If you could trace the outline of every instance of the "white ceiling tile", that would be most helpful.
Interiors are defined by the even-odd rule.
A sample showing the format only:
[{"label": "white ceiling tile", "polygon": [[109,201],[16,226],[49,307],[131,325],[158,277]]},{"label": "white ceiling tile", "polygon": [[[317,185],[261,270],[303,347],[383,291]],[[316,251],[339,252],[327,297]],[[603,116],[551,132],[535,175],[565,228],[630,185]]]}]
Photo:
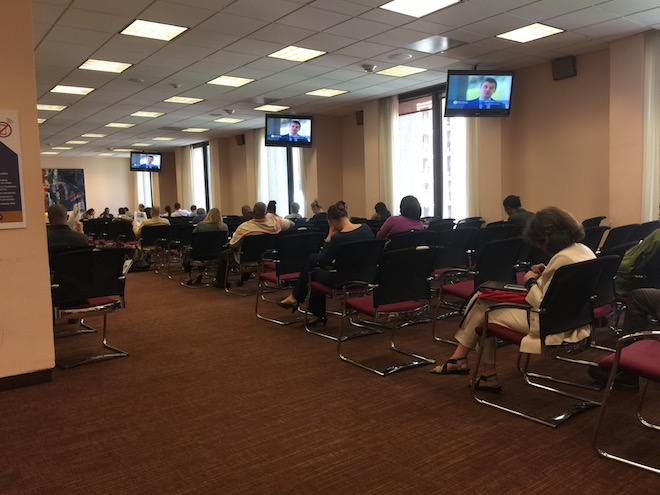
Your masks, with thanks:
[{"label": "white ceiling tile", "polygon": [[618,15],[624,16],[652,9],[659,6],[657,0],[613,0],[605,2],[598,2],[598,8],[612,12]]},{"label": "white ceiling tile", "polygon": [[328,54],[314,59],[306,63],[327,67],[338,68],[345,67],[351,65],[357,65],[362,63],[363,59],[361,58],[337,54]]},{"label": "white ceiling tile", "polygon": [[191,6],[187,6],[183,8],[178,4],[166,1],[159,0],[154,2],[139,15],[140,19],[192,28],[196,26],[214,15],[215,11]]},{"label": "white ceiling tile", "polygon": [[544,0],[535,2],[519,8],[512,10],[508,13],[529,19],[535,22],[540,22],[550,18],[568,14],[591,6],[593,2],[585,0]]},{"label": "white ceiling tile", "polygon": [[124,29],[132,20],[127,17],[100,13],[78,9],[67,9],[58,20],[58,24],[64,26],[78,28],[82,26],[94,26],[94,29],[105,32],[114,34]]},{"label": "white ceiling tile", "polygon": [[187,31],[175,39],[174,43],[188,45],[198,47],[211,48],[217,50],[219,50],[234,42],[239,40],[241,36],[223,34],[199,29]]},{"label": "white ceiling tile", "polygon": [[318,33],[303,40],[304,47],[323,51],[329,53],[355,43],[355,40],[326,33]]},{"label": "white ceiling tile", "polygon": [[267,23],[261,20],[240,16],[232,15],[222,12],[211,17],[198,26],[200,28],[208,31],[220,33],[224,35],[242,36],[246,36],[256,31],[266,25]]},{"label": "white ceiling tile", "polygon": [[300,8],[300,4],[284,0],[270,0],[266,1],[260,0],[237,0],[224,9],[229,14],[248,17],[266,21],[274,21]]},{"label": "white ceiling tile", "polygon": [[223,51],[262,56],[266,56],[283,48],[282,44],[269,42],[250,38],[243,38],[227,46]]},{"label": "white ceiling tile", "polygon": [[358,42],[342,49],[336,51],[337,54],[351,56],[358,58],[367,59],[391,51],[391,47],[389,46],[364,41],[362,42]]},{"label": "white ceiling tile", "polygon": [[315,34],[315,31],[285,25],[277,23],[272,23],[257,31],[251,34],[249,38],[277,43],[283,46],[295,45],[298,46],[304,46],[304,42],[300,41]]},{"label": "white ceiling tile", "polygon": [[446,25],[441,24],[434,22],[430,22],[426,20],[419,19],[409,23],[404,27],[407,29],[418,31],[423,33],[435,35],[443,32],[449,30],[453,29],[453,27]]},{"label": "white ceiling tile", "polygon": [[317,31],[322,31],[351,18],[344,14],[339,13],[307,6],[297,10],[278,20],[279,23],[300,28],[311,29]]},{"label": "white ceiling tile", "polygon": [[480,34],[486,36],[493,37],[506,32],[523,27],[530,24],[530,20],[518,16],[514,16],[507,14],[500,14],[463,26],[462,29],[468,31]]},{"label": "white ceiling tile", "polygon": [[654,8],[656,9],[647,10],[639,13],[627,15],[625,19],[647,26],[651,26],[660,23],[660,8]]},{"label": "white ceiling tile", "polygon": [[428,15],[424,17],[424,20],[454,27],[461,27],[481,20],[499,13],[496,9],[491,8],[492,3],[489,3],[489,6],[481,6],[466,2],[462,2]]},{"label": "white ceiling tile", "polygon": [[328,33],[357,39],[364,39],[381,33],[390,30],[391,26],[384,24],[371,21],[355,19],[351,19],[327,30]]},{"label": "white ceiling tile", "polygon": [[371,7],[348,1],[340,0],[318,0],[310,4],[310,6],[351,16],[357,16],[371,9]]},{"label": "white ceiling tile", "polygon": [[378,43],[394,47],[404,46],[421,40],[427,37],[427,36],[417,31],[401,28],[395,28],[385,33],[368,38],[369,42]]},{"label": "white ceiling tile", "polygon": [[625,19],[614,19],[612,20],[578,29],[575,32],[594,38],[595,37],[623,37],[628,36],[645,31],[646,28],[637,23],[634,23]]},{"label": "white ceiling tile", "polygon": [[546,23],[554,27],[566,30],[575,30],[586,26],[603,22],[617,18],[615,14],[593,7],[589,7],[566,15],[550,18],[546,20]]},{"label": "white ceiling tile", "polygon": [[128,17],[135,17],[152,3],[153,3],[153,0],[114,0],[110,2],[99,2],[95,0],[75,0],[73,3],[73,7],[78,9],[87,10],[94,12],[110,14]]}]

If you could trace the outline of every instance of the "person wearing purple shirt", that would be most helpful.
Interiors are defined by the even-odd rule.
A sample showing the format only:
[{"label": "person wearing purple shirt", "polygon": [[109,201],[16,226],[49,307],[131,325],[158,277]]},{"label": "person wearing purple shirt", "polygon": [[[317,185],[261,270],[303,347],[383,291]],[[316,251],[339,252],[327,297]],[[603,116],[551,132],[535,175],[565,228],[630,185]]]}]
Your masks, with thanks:
[{"label": "person wearing purple shirt", "polygon": [[424,226],[420,219],[421,215],[421,207],[419,202],[416,197],[410,195],[402,198],[400,205],[400,216],[390,216],[382,225],[376,236],[378,238],[386,238],[393,234],[401,232],[405,232],[413,230],[423,230]]}]

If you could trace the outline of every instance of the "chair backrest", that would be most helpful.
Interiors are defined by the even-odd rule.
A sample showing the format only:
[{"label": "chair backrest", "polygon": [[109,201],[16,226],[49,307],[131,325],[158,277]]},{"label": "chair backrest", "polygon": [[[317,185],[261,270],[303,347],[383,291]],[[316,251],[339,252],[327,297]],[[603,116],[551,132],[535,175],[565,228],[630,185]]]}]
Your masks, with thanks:
[{"label": "chair backrest", "polygon": [[474,279],[475,288],[489,280],[507,283],[516,283],[516,275],[515,266],[519,258],[519,254],[523,243],[520,237],[504,239],[487,242],[483,247],[481,255],[474,269],[475,272]]},{"label": "chair backrest", "polygon": [[190,254],[192,260],[199,261],[217,260],[226,243],[228,235],[227,231],[203,231],[201,232],[195,232],[191,234],[191,241],[190,245],[191,249]]},{"label": "chair backrest", "polygon": [[314,232],[318,233],[319,231],[317,228],[305,222],[301,224],[297,224],[290,228],[282,231],[277,234],[280,237],[291,235],[296,235],[302,233],[310,232]]},{"label": "chair backrest", "polygon": [[660,220],[654,220],[640,224],[639,228],[632,234],[630,239],[631,241],[636,240],[642,240],[648,236],[652,233],[657,229],[660,228]]},{"label": "chair backrest", "polygon": [[633,242],[629,242],[621,245],[608,248],[601,249],[598,255],[599,257],[615,255],[623,258],[626,251],[635,246],[640,242],[634,240]]},{"label": "chair backrest", "polygon": [[454,219],[450,218],[444,219],[436,219],[431,220],[428,224],[428,230],[438,231],[442,231],[451,230],[454,228]]},{"label": "chair backrest", "polygon": [[418,246],[427,245],[437,245],[437,232],[429,230],[414,230],[412,231],[395,233],[391,235],[385,249],[388,251],[399,249],[413,248]]},{"label": "chair backrest", "polygon": [[588,228],[600,226],[601,221],[607,217],[605,216],[596,216],[598,217],[594,217],[586,219],[582,222],[582,224],[585,229]]},{"label": "chair backrest", "polygon": [[480,229],[478,230],[473,238],[471,248],[473,251],[472,260],[474,264],[478,263],[482,251],[485,245],[489,242],[497,240],[520,236],[520,229],[518,226],[509,224],[509,225],[503,224]]},{"label": "chair backrest", "polygon": [[192,234],[196,226],[189,222],[187,223],[181,223],[173,224],[170,229],[169,239],[173,241],[177,241],[181,243],[181,245],[190,245],[192,241]]},{"label": "chair backrest", "polygon": [[106,225],[112,221],[109,219],[105,219],[95,218],[95,219],[82,220],[83,229],[84,233],[95,237],[103,234],[106,230]]},{"label": "chair backrest", "polygon": [[53,276],[52,280],[54,285],[51,291],[54,306],[60,306],[66,304],[104,296],[118,296],[123,297],[125,280],[122,274],[123,265],[126,255],[126,250],[119,248],[104,248],[102,249],[85,249],[64,251],[54,256],[52,263]]},{"label": "chair backrest", "polygon": [[387,242],[387,239],[367,239],[369,240],[356,241],[343,244],[339,246],[334,266],[337,271],[337,281],[336,286],[341,286],[348,282],[353,281],[372,282],[375,278],[379,259]]},{"label": "chair backrest", "polygon": [[143,226],[140,232],[140,237],[141,247],[154,246],[157,239],[169,239],[170,225],[146,225],[148,226]]},{"label": "chair backrest", "polygon": [[308,222],[308,225],[310,225],[315,228],[319,231],[326,234],[327,235],[329,231],[329,225],[327,221],[327,219],[315,219],[311,218]]},{"label": "chair backrest", "polygon": [[267,250],[273,249],[278,236],[275,234],[258,233],[245,235],[241,241],[240,248],[240,264],[255,263],[261,261],[263,253]]},{"label": "chair backrest", "polygon": [[442,254],[438,258],[437,268],[456,266],[460,267],[467,266],[468,260],[467,252],[472,245],[473,239],[479,229],[475,228],[463,228],[444,231],[437,232],[436,245],[444,247]]},{"label": "chair backrest", "polygon": [[430,299],[430,280],[438,250],[437,246],[419,246],[414,248],[386,251],[382,255],[378,264],[378,268],[375,278],[376,286],[373,293],[374,307],[378,308],[385,304],[414,300]]},{"label": "chair backrest", "polygon": [[588,247],[595,253],[599,246],[605,231],[609,230],[609,227],[605,226],[597,226],[585,228],[585,238],[580,242]]},{"label": "chair backrest", "polygon": [[463,219],[459,220],[456,224],[456,229],[469,228],[480,228],[486,222],[480,217],[470,217]]},{"label": "chair backrest", "polygon": [[621,260],[621,256],[615,255],[607,255],[605,256],[601,254],[598,259],[600,260],[601,266],[601,271],[595,295],[596,297],[592,306],[596,307],[616,302],[615,279]]},{"label": "chair backrest", "polygon": [[593,297],[595,296],[604,261],[600,259],[596,259],[565,265],[557,269],[544,296],[541,306],[542,311],[539,316],[540,326],[540,335],[542,340],[548,335],[568,331],[590,324],[593,319]]},{"label": "chair backrest", "polygon": [[279,261],[275,266],[277,275],[299,272],[303,269],[310,255],[319,252],[324,241],[325,235],[317,231],[294,231],[294,234],[278,235],[274,245],[274,253]]},{"label": "chair backrest", "polygon": [[632,236],[636,230],[640,228],[640,224],[630,224],[613,228],[609,230],[607,235],[600,249],[606,249],[626,243],[630,241]]},{"label": "chair backrest", "polygon": [[135,237],[132,226],[132,223],[124,220],[117,220],[111,222],[106,225],[105,236],[109,240],[116,241],[123,236],[123,241],[131,241],[135,240]]}]

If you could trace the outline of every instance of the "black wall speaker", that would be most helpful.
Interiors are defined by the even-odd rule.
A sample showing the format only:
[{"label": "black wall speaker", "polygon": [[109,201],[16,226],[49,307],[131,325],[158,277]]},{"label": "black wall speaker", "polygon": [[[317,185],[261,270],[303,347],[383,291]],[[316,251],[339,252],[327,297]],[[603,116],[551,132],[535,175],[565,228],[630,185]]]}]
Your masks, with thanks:
[{"label": "black wall speaker", "polygon": [[359,126],[363,125],[364,121],[364,116],[363,111],[359,111],[355,113],[356,123]]},{"label": "black wall speaker", "polygon": [[245,136],[244,134],[240,134],[235,136],[236,140],[236,144],[240,146],[245,144]]},{"label": "black wall speaker", "polygon": [[551,62],[553,80],[557,80],[575,76],[577,75],[576,60],[576,56],[567,56],[560,58],[556,59]]}]

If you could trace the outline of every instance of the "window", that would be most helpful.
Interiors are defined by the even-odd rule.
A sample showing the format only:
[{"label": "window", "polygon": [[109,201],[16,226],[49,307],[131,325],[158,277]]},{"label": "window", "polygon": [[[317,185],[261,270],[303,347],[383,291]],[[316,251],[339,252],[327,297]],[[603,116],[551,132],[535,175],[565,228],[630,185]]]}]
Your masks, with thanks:
[{"label": "window", "polygon": [[137,201],[139,204],[143,204],[147,207],[153,206],[152,177],[152,173],[146,172],[135,172],[136,177],[137,197]]},{"label": "window", "polygon": [[304,197],[301,158],[302,149],[268,146],[264,146],[261,155],[263,162],[259,165],[258,190],[259,200],[267,203],[272,200],[277,201],[277,215],[286,216],[289,212],[289,206],[292,201],[298,202],[301,206],[300,214],[304,216],[304,208],[305,202]]},{"label": "window", "polygon": [[209,177],[210,173],[209,168],[210,159],[209,158],[209,145],[207,141],[206,143],[193,144],[192,149],[191,166],[192,202],[199,207],[204,207],[207,211],[210,209],[212,202]]}]

